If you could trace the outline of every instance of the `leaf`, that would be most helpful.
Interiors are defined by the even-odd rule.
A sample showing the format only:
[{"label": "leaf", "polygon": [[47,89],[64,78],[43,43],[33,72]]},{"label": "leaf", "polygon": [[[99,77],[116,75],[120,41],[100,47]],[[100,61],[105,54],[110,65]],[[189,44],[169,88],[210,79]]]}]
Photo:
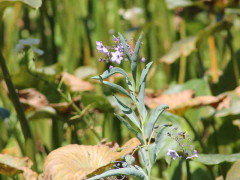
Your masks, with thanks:
[{"label": "leaf", "polygon": [[67,73],[66,72],[62,72],[64,73],[61,73],[61,78],[64,84],[67,85],[72,92],[87,91],[91,91],[95,89],[93,85],[91,83],[81,79],[81,78],[75,76]]},{"label": "leaf", "polygon": [[124,158],[125,162],[126,162],[130,165],[134,163],[135,159],[133,156],[128,154],[129,155],[124,156]]},{"label": "leaf", "polygon": [[112,148],[108,146],[103,144],[92,146],[79,145],[73,144],[62,147],[55,150],[50,153],[47,157],[44,164],[43,175],[44,173],[44,179],[74,179],[76,178],[80,180],[86,179],[86,176],[92,173],[98,169],[109,164],[113,161],[120,159],[125,155],[131,153],[140,143],[137,138],[133,138],[126,143],[121,147],[122,151],[117,151],[118,148],[114,147]]},{"label": "leaf", "polygon": [[103,80],[113,75],[113,74],[118,73],[122,74],[124,77],[128,79],[128,75],[127,74],[122,68],[114,67],[112,68],[107,70],[101,75],[92,77],[92,79]]},{"label": "leaf", "polygon": [[147,121],[147,125],[145,129],[145,134],[147,138],[150,138],[152,132],[157,121],[159,117],[163,112],[165,110],[168,108],[169,108],[169,106],[165,104],[162,104],[152,111],[148,122]]},{"label": "leaf", "polygon": [[146,80],[148,73],[153,62],[151,62],[146,65],[146,66],[143,70],[140,78],[139,89],[140,93],[139,91],[139,106],[141,115],[143,119],[143,121],[145,121],[147,116],[147,111],[145,105],[145,94]]},{"label": "leaf", "polygon": [[119,33],[118,32],[120,40],[124,49],[124,51],[129,61],[131,62],[131,57],[128,49],[127,44],[124,37]]},{"label": "leaf", "polygon": [[145,147],[139,147],[139,151],[143,162],[145,167],[148,167],[149,164],[147,154]]},{"label": "leaf", "polygon": [[122,102],[114,95],[113,96],[116,102],[119,107],[123,112],[131,121],[132,123],[136,125],[139,129],[141,129],[140,127],[140,123],[138,118],[133,110],[127,106]]},{"label": "leaf", "polygon": [[89,178],[88,180],[98,180],[102,178],[112,176],[125,175],[137,177],[140,179],[145,180],[147,180],[147,176],[144,172],[143,170],[139,170],[140,168],[141,167],[136,168],[134,167],[130,167],[128,168],[123,168],[111,170],[105,172],[99,175]]},{"label": "leaf", "polygon": [[176,0],[178,1],[174,0],[166,0],[166,3],[169,9],[173,9],[181,7],[186,7],[194,5],[193,4],[193,2],[189,0]]},{"label": "leaf", "polygon": [[1,6],[0,11],[1,14],[2,12],[6,7],[14,5],[14,3],[20,2],[26,4],[31,7],[37,9],[41,6],[42,2],[42,0],[0,0],[0,8]]},{"label": "leaf", "polygon": [[28,157],[16,157],[6,154],[0,154],[0,174],[6,175],[8,176],[12,176],[17,174],[22,173],[25,178],[25,179],[32,180],[37,180],[37,173],[33,171],[30,169],[33,163],[32,162]]},{"label": "leaf", "polygon": [[141,35],[140,35],[135,47],[134,52],[131,58],[131,68],[132,74],[135,84],[136,84],[137,67],[138,64],[137,59],[138,61],[139,51],[141,46],[142,40],[142,32]]},{"label": "leaf", "polygon": [[163,63],[171,64],[176,61],[179,57],[183,56],[185,57],[189,55],[192,51],[196,49],[196,47],[197,37],[193,36],[195,37],[188,37],[179,41],[175,42],[174,43],[172,47],[167,54],[165,54],[162,58],[161,56],[160,62],[165,62]]},{"label": "leaf", "polygon": [[210,35],[228,28],[232,25],[227,21],[222,21],[220,22],[219,22],[209,26],[203,30],[199,32],[196,36],[188,37],[179,41],[175,42],[167,54],[165,54],[161,59],[160,57],[160,62],[165,62],[163,63],[171,64],[175,62],[178,58],[182,56],[185,57],[192,53],[200,43],[204,40]]},{"label": "leaf", "polygon": [[209,106],[209,105],[217,109],[225,108],[229,106],[229,102],[224,102],[226,103],[222,104],[226,99],[227,101],[227,97],[226,95],[212,96],[194,96],[194,91],[190,90],[184,90],[184,91],[176,93],[168,94],[163,94],[159,96],[151,98],[152,97],[147,96],[146,99],[146,103],[150,108],[154,108],[159,105],[162,104],[168,104],[170,108],[169,107],[169,111],[175,114],[182,115],[189,109],[195,108],[203,106]]},{"label": "leaf", "polygon": [[133,134],[134,132],[134,134],[139,140],[143,145],[144,143],[141,133],[137,132],[132,126],[131,124],[127,122],[124,118],[119,115],[115,114],[115,116],[129,129]]},{"label": "leaf", "polygon": [[239,174],[240,170],[240,160],[238,161],[237,161],[232,165],[230,169],[227,173],[226,180],[239,180],[240,178],[240,172]]},{"label": "leaf", "polygon": [[156,159],[161,149],[160,147],[161,147],[163,142],[163,138],[165,134],[163,133],[166,128],[165,126],[157,133],[155,143],[154,153],[156,158],[153,160],[156,161]]},{"label": "leaf", "polygon": [[18,92],[19,98],[21,103],[25,105],[25,109],[40,109],[48,105],[49,104],[47,98],[41,93],[35,89],[33,88],[28,88],[30,89],[26,89],[20,90]]},{"label": "leaf", "polygon": [[30,120],[44,119],[51,118],[56,115],[56,111],[53,107],[47,106],[44,107],[40,109],[38,109],[28,114],[27,117]]},{"label": "leaf", "polygon": [[207,165],[214,165],[219,164],[225,162],[233,162],[239,160],[240,160],[240,153],[236,153],[236,154],[225,155],[221,154],[198,154],[199,157],[195,159],[197,161]]},{"label": "leaf", "polygon": [[102,81],[102,83],[108,86],[114,90],[127,96],[131,98],[130,94],[121,86],[107,81]]}]

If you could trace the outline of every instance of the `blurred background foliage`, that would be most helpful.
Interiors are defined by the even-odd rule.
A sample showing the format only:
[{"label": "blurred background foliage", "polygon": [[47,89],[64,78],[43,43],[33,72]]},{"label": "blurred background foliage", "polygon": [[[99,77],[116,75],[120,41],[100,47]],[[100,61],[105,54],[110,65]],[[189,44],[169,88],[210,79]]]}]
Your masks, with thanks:
[{"label": "blurred background foliage", "polygon": [[[14,84],[16,88],[32,131],[36,147],[35,158],[35,171],[42,172],[43,163],[47,154],[55,148],[71,143],[84,144],[98,144],[104,137],[109,141],[116,141],[121,144],[133,136],[120,123],[113,114],[117,109],[111,98],[111,90],[89,78],[102,72],[110,65],[103,62],[98,62],[99,55],[96,49],[96,41],[102,41],[107,45],[113,44],[112,37],[120,32],[130,41],[135,41],[141,32],[144,32],[142,54],[148,61],[153,61],[154,65],[149,76],[146,102],[149,108],[153,108],[162,103],[170,104],[170,112],[164,113],[160,123],[171,121],[176,126],[190,134],[193,144],[200,153],[207,154],[231,154],[240,152],[240,92],[239,88],[240,48],[240,4],[239,0],[124,0],[77,0],[42,0],[42,5],[38,10],[32,9],[23,4],[17,3],[5,9],[0,22],[0,47],[4,56]],[[24,138],[15,111],[9,98],[5,83],[0,71],[0,152],[20,156],[26,156]],[[191,178],[195,180],[199,179],[232,178],[240,177],[232,174],[240,170],[234,166],[236,170],[229,171],[233,161],[239,160],[239,153],[233,160],[224,157],[216,163],[211,156],[204,160],[190,162]],[[154,171],[155,179],[187,179],[186,170],[189,165],[184,162],[174,161],[168,166],[164,158],[167,149],[175,146],[167,136],[161,155]],[[39,48],[43,50],[44,54],[40,56],[34,55],[31,51],[16,53],[16,46],[20,39],[35,38],[40,40]],[[125,86],[122,77],[116,76],[110,80]],[[125,61],[121,66],[129,70],[129,64]],[[0,179],[7,179],[4,175]]]}]

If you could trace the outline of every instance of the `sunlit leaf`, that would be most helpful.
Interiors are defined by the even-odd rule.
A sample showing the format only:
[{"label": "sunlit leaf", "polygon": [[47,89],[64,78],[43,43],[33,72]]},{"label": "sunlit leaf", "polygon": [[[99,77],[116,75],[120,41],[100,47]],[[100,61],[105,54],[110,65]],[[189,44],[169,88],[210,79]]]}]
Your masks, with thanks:
[{"label": "sunlit leaf", "polygon": [[133,138],[126,143],[121,147],[121,151],[118,151],[116,147],[112,148],[106,145],[101,144],[101,145],[90,146],[80,145],[68,145],[57,149],[51,152],[47,157],[45,161],[44,168],[44,179],[72,179],[76,178],[80,180],[82,179],[86,179],[86,176],[92,173],[98,169],[109,164],[113,161],[120,159],[125,155],[131,153],[140,143],[137,138]]},{"label": "sunlit leaf", "polygon": [[233,162],[239,160],[240,160],[240,153],[238,153],[236,154],[225,155],[221,154],[199,154],[199,157],[195,159],[197,161],[207,165],[214,165],[219,164],[225,162]]},{"label": "sunlit leaf", "polygon": [[114,74],[118,73],[122,74],[125,78],[128,78],[128,76],[126,72],[122,69],[117,67],[113,67],[113,68],[107,70],[101,75],[92,77],[92,79],[94,79],[101,80],[101,79],[103,80],[113,75]]},{"label": "sunlit leaf", "polygon": [[25,105],[25,109],[40,109],[48,105],[48,101],[46,97],[41,93],[35,89],[34,88],[31,88],[27,89],[19,90],[18,93],[20,100],[21,103]]},{"label": "sunlit leaf", "polygon": [[186,90],[178,93],[168,94],[163,94],[159,96],[151,98],[152,97],[146,97],[146,103],[150,108],[154,108],[159,105],[162,104],[168,104],[169,106],[169,111],[175,114],[182,115],[189,109],[203,106],[207,106],[209,105],[217,109],[222,108],[226,108],[228,104],[225,104],[225,106],[220,107],[221,103],[228,97],[226,95],[212,96],[194,96],[194,91],[190,90]]},{"label": "sunlit leaf", "polygon": [[131,121],[134,125],[140,129],[140,123],[138,118],[134,111],[126,105],[121,101],[114,95],[115,96],[113,96],[116,102],[119,107],[123,112]]},{"label": "sunlit leaf", "polygon": [[108,86],[114,90],[127,96],[131,98],[130,94],[121,86],[114,83],[113,83],[106,81],[102,81],[102,83]]},{"label": "sunlit leaf", "polygon": [[61,75],[61,78],[64,83],[69,87],[71,91],[75,92],[84,91],[91,91],[95,89],[93,85],[91,83],[81,79],[80,78],[73,75],[69,74],[65,72],[64,71]]},{"label": "sunlit leaf", "polygon": [[188,56],[192,51],[196,49],[196,45],[197,39],[196,37],[188,37],[184,39],[179,41],[175,42],[169,52],[162,57],[161,57],[160,61],[165,63],[170,64],[172,63],[181,56]]},{"label": "sunlit leaf", "polygon": [[26,179],[31,180],[37,180],[37,173],[33,171],[30,169],[33,163],[32,162],[28,157],[16,157],[6,154],[0,154],[0,174],[11,176],[15,175],[19,173],[23,173],[23,175]]},{"label": "sunlit leaf", "polygon": [[165,110],[168,108],[169,108],[169,106],[165,104],[161,104],[163,105],[160,105],[155,109],[152,111],[148,122],[147,123],[145,130],[145,134],[147,138],[150,138],[150,136],[158,119],[159,117],[164,111]]}]

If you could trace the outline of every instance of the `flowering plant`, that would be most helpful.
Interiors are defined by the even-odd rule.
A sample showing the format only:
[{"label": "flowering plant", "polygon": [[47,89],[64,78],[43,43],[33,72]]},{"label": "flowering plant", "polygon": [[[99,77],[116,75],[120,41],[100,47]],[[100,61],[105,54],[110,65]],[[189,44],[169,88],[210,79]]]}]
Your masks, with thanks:
[{"label": "flowering plant", "polygon": [[[134,157],[130,155],[123,157],[123,161],[120,163],[118,162],[114,169],[109,170],[99,175],[93,176],[90,180],[98,179],[111,176],[128,175],[137,177],[146,180],[150,180],[152,168],[157,159],[159,153],[161,149],[160,148],[165,129],[173,125],[170,123],[158,127],[157,122],[159,117],[169,106],[164,104],[159,106],[151,112],[147,111],[144,101],[145,95],[146,79],[153,62],[149,62],[142,71],[141,74],[140,79],[137,79],[137,68],[139,61],[139,53],[142,43],[142,33],[135,45],[134,51],[121,34],[119,32],[119,37],[114,36],[114,40],[117,44],[115,47],[107,48],[102,42],[98,41],[96,43],[98,51],[107,57],[103,61],[109,62],[109,61],[118,63],[119,65],[125,57],[130,62],[132,75],[130,78],[122,68],[116,67],[112,67],[107,70],[101,75],[92,77],[93,79],[100,80],[103,84],[108,86],[113,89],[113,90],[125,95],[132,101],[134,105],[132,108],[127,105],[120,98],[113,94],[113,97],[117,105],[128,118],[128,120],[118,114],[115,114],[118,119],[138,138],[141,144],[137,149],[143,163],[143,168],[133,164],[134,160]],[[128,90],[124,89],[122,86],[103,80],[117,73],[122,74],[125,78]],[[171,156],[173,159],[180,158],[185,158],[187,159],[197,157],[197,152],[189,153],[183,148],[183,155],[180,155],[174,150],[169,149],[167,155]],[[181,147],[181,140],[185,138],[185,132],[180,132],[175,138],[169,133],[166,135],[173,137],[179,144]],[[146,60],[143,56],[140,61],[145,62]],[[100,58],[99,61],[104,59]]]}]

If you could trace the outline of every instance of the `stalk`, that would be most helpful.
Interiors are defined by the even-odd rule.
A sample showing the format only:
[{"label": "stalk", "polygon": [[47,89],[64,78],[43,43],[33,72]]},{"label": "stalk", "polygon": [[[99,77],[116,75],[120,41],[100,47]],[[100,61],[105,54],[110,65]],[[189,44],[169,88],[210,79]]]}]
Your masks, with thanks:
[{"label": "stalk", "polygon": [[34,163],[34,169],[38,168],[37,167],[35,156],[35,149],[34,138],[31,132],[31,130],[28,121],[26,117],[23,109],[18,96],[17,94],[10,75],[6,65],[5,60],[3,56],[1,50],[0,53],[0,65],[3,75],[5,81],[8,89],[10,98],[13,104],[17,114],[18,119],[19,119],[23,135],[24,135],[25,143],[25,149],[26,155],[32,159]]}]

